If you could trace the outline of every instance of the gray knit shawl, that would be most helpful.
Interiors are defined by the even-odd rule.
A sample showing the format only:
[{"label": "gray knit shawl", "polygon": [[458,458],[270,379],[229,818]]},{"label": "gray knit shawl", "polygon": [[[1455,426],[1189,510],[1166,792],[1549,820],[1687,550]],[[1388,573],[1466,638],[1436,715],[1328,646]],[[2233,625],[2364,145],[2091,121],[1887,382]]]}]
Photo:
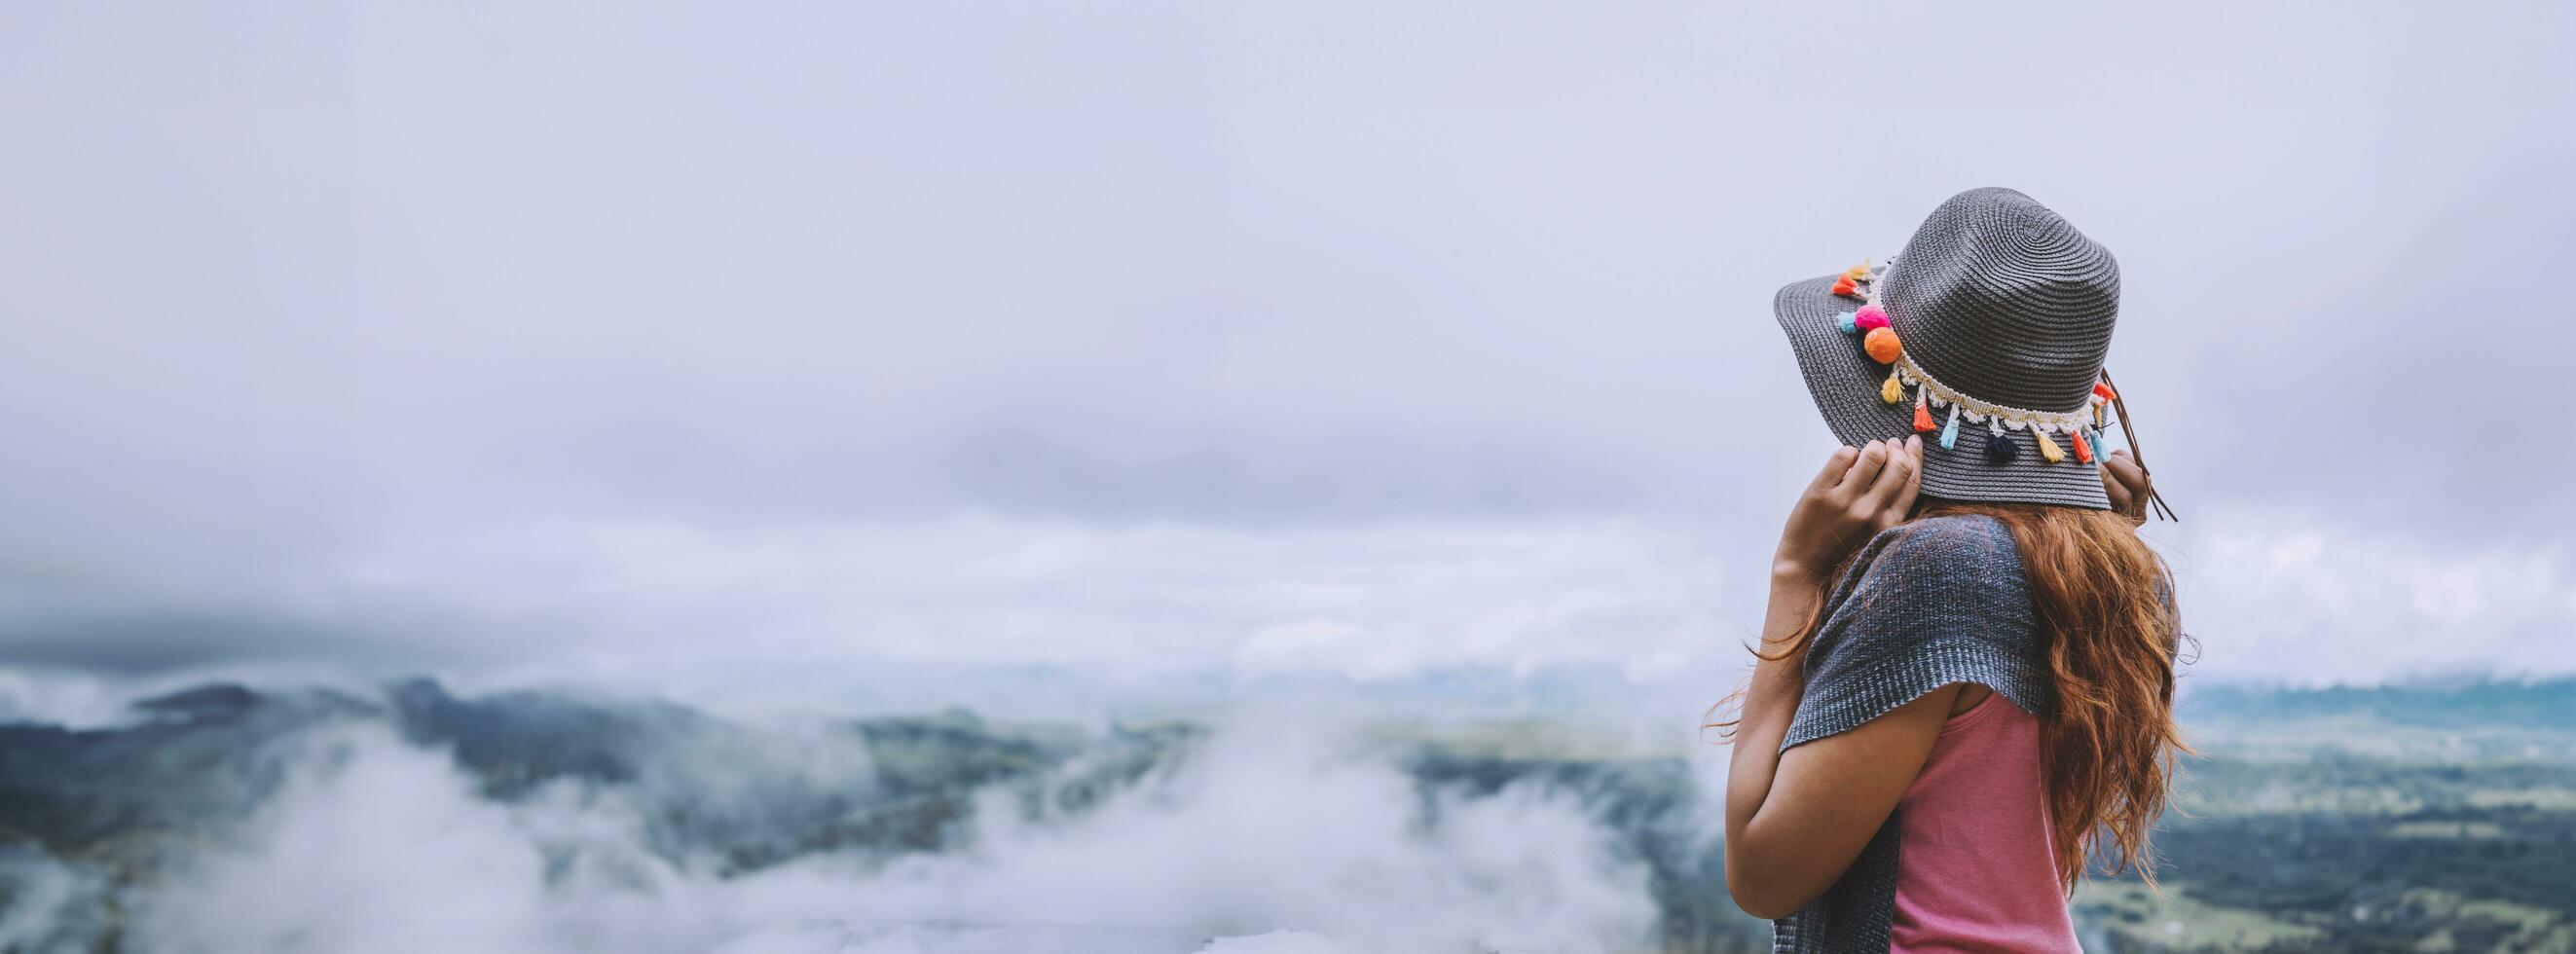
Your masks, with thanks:
[{"label": "gray knit shawl", "polygon": [[[1991,517],[1964,515],[1925,518],[1881,532],[1868,542],[1828,593],[1818,630],[1806,655],[1804,692],[1780,750],[1847,731],[1943,685],[1982,683],[2026,711],[2046,717],[2053,706],[2031,599],[2017,548],[2008,529]],[[1774,952],[1884,954],[1888,949],[1900,850],[1901,803],[1843,875],[1823,895],[1774,927]]]}]

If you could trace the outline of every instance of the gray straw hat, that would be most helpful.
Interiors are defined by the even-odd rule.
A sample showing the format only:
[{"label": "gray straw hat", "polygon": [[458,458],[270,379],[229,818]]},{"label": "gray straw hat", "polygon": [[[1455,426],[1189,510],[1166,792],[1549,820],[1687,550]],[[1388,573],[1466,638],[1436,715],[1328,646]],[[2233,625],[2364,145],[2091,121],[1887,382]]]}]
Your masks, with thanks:
[{"label": "gray straw hat", "polygon": [[1807,388],[1837,439],[1848,445],[1921,432],[1926,446],[1921,483],[1924,495],[1962,501],[2041,503],[2110,509],[2098,466],[2111,392],[2099,379],[2118,310],[2119,272],[2112,255],[2051,210],[2015,190],[1983,187],[1956,195],[1934,210],[1894,261],[1785,285],[1775,297],[1774,311],[1796,354]]}]

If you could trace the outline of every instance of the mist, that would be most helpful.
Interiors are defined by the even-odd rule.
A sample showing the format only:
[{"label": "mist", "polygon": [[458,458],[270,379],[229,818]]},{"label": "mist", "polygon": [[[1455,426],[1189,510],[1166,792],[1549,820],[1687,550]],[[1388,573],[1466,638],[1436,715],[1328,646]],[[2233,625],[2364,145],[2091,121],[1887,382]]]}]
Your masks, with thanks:
[{"label": "mist", "polygon": [[[960,847],[928,854],[820,851],[754,870],[656,830],[660,807],[686,803],[693,815],[727,811],[745,792],[707,792],[708,778],[761,790],[772,825],[784,825],[774,790],[830,767],[841,792],[866,792],[871,781],[849,746],[771,732],[743,733],[807,756],[767,767],[738,748],[665,750],[653,771],[617,785],[561,780],[500,800],[440,750],[414,745],[382,725],[329,727],[292,742],[277,789],[237,825],[169,860],[155,881],[122,889],[132,944],[157,951],[575,951],[796,950],[799,923],[831,923],[854,944],[877,922],[889,933],[865,951],[972,951],[1018,936],[1018,944],[1076,944],[1083,951],[1180,951],[1252,949],[1330,949],[1259,938],[1292,927],[1312,942],[1358,951],[1608,951],[1646,942],[1654,919],[1643,869],[1576,798],[1519,785],[1493,794],[1423,791],[1385,753],[1295,713],[1246,714],[1079,813],[1056,809],[1061,787],[1085,766],[1067,766],[1033,792],[981,792]],[[15,859],[9,940],[40,950],[48,915],[97,886],[41,859]]]}]

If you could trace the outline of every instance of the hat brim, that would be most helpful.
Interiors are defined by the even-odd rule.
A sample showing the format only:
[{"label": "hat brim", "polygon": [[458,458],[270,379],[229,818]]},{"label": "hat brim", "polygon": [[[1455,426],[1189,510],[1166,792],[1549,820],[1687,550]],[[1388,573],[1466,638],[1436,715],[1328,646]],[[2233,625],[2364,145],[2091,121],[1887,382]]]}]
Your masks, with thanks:
[{"label": "hat brim", "polygon": [[[1890,405],[1880,395],[1890,369],[1867,356],[1859,335],[1844,334],[1836,326],[1835,316],[1861,303],[1831,293],[1837,274],[1786,284],[1775,296],[1774,313],[1792,348],[1811,398],[1839,443],[1851,445],[1914,434],[1910,388],[1907,401]],[[2002,437],[1990,437],[1988,426],[1962,421],[1954,448],[1940,448],[1935,433],[1925,434],[1922,494],[1957,501],[2049,504],[2111,510],[2097,463],[2045,462],[2028,431],[2004,430]],[[1997,464],[1986,459],[1985,446],[1988,439],[2018,441],[2018,453],[2009,463]],[[1935,410],[1935,420],[1946,423],[1948,411]]]}]

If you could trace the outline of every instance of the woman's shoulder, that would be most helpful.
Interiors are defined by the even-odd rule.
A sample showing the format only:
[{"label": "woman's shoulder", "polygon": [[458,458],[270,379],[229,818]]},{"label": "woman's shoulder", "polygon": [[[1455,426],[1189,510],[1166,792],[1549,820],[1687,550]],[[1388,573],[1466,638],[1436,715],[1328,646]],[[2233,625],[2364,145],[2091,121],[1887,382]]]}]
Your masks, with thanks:
[{"label": "woman's shoulder", "polygon": [[2018,549],[2010,529],[2000,520],[1986,513],[1934,515],[1915,519],[1883,531],[1879,536],[1888,539],[1890,548],[1913,554],[1966,559],[2019,558]]},{"label": "woman's shoulder", "polygon": [[2028,712],[2044,711],[2042,694],[2030,689],[2044,670],[2034,606],[2011,530],[1996,518],[1982,515],[1943,515],[1914,520],[1873,536],[1827,601],[1806,659],[1807,690],[1784,746],[1846,730],[1933,689],[1949,683],[1978,683],[1997,690]]},{"label": "woman's shoulder", "polygon": [[2021,575],[2020,552],[2009,529],[1999,519],[1981,514],[1949,514],[1919,518],[1880,532],[1868,542],[1853,568],[1869,577],[1892,578],[1922,584],[1935,584],[1958,579],[2019,582]]},{"label": "woman's shoulder", "polygon": [[2018,548],[2008,527],[1995,518],[1977,513],[1925,517],[1885,530],[1873,537],[1829,595],[1825,609],[1829,629],[1859,628],[1900,643],[1941,642],[1971,633],[1990,639],[2013,640],[2029,629],[2036,616]]}]

